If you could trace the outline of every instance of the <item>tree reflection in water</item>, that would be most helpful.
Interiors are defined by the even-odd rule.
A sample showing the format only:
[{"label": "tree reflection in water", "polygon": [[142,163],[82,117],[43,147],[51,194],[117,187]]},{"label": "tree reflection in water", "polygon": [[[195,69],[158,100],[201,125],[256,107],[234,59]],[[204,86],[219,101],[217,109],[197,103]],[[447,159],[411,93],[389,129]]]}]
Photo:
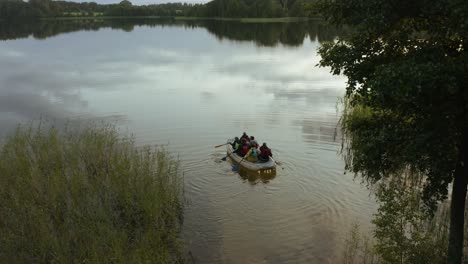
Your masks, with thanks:
[{"label": "tree reflection in water", "polygon": [[315,20],[295,22],[261,23],[248,23],[237,21],[197,20],[192,20],[184,21],[171,18],[158,19],[152,18],[120,18],[110,19],[94,18],[92,19],[73,19],[29,21],[3,21],[0,25],[0,40],[7,40],[25,38],[32,36],[37,39],[43,39],[66,33],[81,31],[96,31],[102,28],[108,28],[122,30],[128,32],[132,32],[135,26],[163,27],[168,26],[174,27],[197,28],[204,28],[219,39],[225,39],[233,41],[252,41],[258,46],[265,46],[272,47],[280,44],[293,47],[299,46],[303,44],[304,40],[308,37],[312,40],[317,40],[320,42],[333,40],[337,37],[346,33],[346,29],[338,29],[325,25],[321,20]]}]

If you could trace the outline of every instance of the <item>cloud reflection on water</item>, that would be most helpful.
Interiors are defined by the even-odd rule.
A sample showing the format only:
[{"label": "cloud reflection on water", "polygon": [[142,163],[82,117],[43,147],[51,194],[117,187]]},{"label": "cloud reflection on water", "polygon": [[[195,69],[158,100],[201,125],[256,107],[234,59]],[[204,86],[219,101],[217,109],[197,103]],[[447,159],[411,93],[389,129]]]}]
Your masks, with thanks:
[{"label": "cloud reflection on water", "polygon": [[[267,123],[274,126],[282,123],[279,119],[278,111],[266,106],[271,104],[280,105],[282,100],[306,100],[308,107],[320,111],[341,95],[339,88],[344,80],[330,76],[327,69],[317,68],[318,58],[314,53],[319,44],[315,42],[307,42],[300,48],[291,49],[286,47],[267,48],[259,49],[245,42],[230,42],[220,45],[211,35],[199,34],[204,31],[198,27],[190,31],[180,28],[137,28],[129,33],[118,32],[106,29],[97,32],[79,32],[68,35],[63,35],[47,41],[23,40],[17,41],[18,45],[8,42],[2,43],[0,73],[0,97],[2,102],[1,111],[13,113],[20,120],[38,119],[38,114],[60,119],[83,115],[108,115],[95,110],[110,107],[115,101],[94,101],[95,95],[100,94],[99,98],[106,98],[103,93],[128,92],[132,93],[136,100],[146,91],[159,96],[170,93],[180,96],[193,96],[198,94],[203,99],[198,103],[177,106],[183,111],[196,108],[207,108],[207,104],[222,105],[227,109],[236,109],[236,101],[228,99],[241,96],[247,105],[251,103],[264,108]],[[235,126],[252,127],[258,122],[255,113],[247,110],[247,114],[240,114],[238,122],[233,119]],[[192,48],[178,44],[181,34],[189,34]],[[169,100],[159,101],[162,109],[176,102]],[[78,40],[86,39],[85,45],[79,44]],[[66,52],[55,47],[68,47]],[[119,111],[113,108],[111,112]]]},{"label": "cloud reflection on water", "polygon": [[[332,140],[333,127],[337,120],[335,106],[337,98],[343,94],[344,79],[330,76],[327,69],[315,68],[318,61],[316,54],[317,42],[306,41],[300,46],[293,48],[283,45],[272,47],[260,47],[249,41],[236,42],[226,41],[220,42],[203,28],[186,29],[179,27],[136,27],[129,33],[102,28],[99,32],[75,32],[40,41],[33,39],[0,42],[0,134],[13,128],[16,122],[46,116],[50,119],[66,120],[72,118],[98,120],[108,118],[130,124],[140,143],[154,144],[172,142],[172,147],[181,153],[187,167],[185,172],[192,176],[190,183],[200,187],[201,192],[197,197],[196,186],[188,191],[198,199],[188,214],[191,226],[187,229],[202,233],[193,236],[195,249],[208,261],[220,255],[229,262],[244,254],[247,261],[254,259],[281,262],[296,257],[298,261],[324,259],[336,240],[336,231],[331,228],[341,221],[339,217],[325,217],[330,203],[310,195],[305,188],[310,188],[320,195],[324,188],[312,189],[320,180],[318,176],[322,159],[312,160],[309,154],[332,159],[332,166],[339,167],[333,154],[320,152],[315,148],[337,143]],[[289,175],[280,175],[261,187],[268,189],[282,182],[281,191],[294,195],[289,199],[252,189],[241,202],[252,201],[242,207],[218,205],[222,203],[234,202],[236,198],[222,199],[224,195],[231,195],[232,189],[246,189],[235,179],[222,177],[215,167],[206,165],[206,152],[213,151],[212,144],[242,131],[246,130],[272,145],[276,157],[290,158]],[[291,229],[284,238],[295,239],[296,244],[280,250],[281,241],[275,241],[276,227],[287,228],[282,221],[281,213],[291,216],[288,221],[305,229]],[[248,208],[255,224],[242,226],[243,222],[230,215],[244,213]],[[258,239],[265,243],[259,252],[253,240],[248,238],[252,235],[262,235]],[[322,235],[327,237],[320,248],[310,248],[314,242],[323,240]],[[271,225],[255,226],[258,221],[280,221]],[[304,210],[297,207],[299,197],[303,204],[313,205]],[[327,179],[342,173],[327,169]],[[257,202],[265,208],[258,213]],[[319,171],[313,178],[310,170]],[[219,247],[226,252],[213,252]],[[314,183],[303,184],[306,178]],[[212,247],[208,251],[203,242]],[[304,236],[303,232],[310,232],[309,236]],[[210,193],[208,188],[217,188]],[[316,167],[310,168],[312,161]],[[250,217],[240,220],[249,221]]]}]

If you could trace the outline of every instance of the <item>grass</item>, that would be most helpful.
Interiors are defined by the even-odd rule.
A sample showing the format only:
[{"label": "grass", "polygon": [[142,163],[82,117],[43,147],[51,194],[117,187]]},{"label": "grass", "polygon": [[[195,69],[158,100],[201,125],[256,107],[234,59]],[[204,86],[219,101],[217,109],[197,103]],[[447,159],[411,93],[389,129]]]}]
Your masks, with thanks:
[{"label": "grass", "polygon": [[0,263],[182,263],[179,235],[183,213],[183,185],[178,169],[178,162],[172,159],[164,149],[145,147],[138,150],[131,138],[121,138],[114,127],[109,125],[101,126],[90,125],[77,130],[49,128],[38,126],[19,126],[15,133],[6,140],[0,151]]}]

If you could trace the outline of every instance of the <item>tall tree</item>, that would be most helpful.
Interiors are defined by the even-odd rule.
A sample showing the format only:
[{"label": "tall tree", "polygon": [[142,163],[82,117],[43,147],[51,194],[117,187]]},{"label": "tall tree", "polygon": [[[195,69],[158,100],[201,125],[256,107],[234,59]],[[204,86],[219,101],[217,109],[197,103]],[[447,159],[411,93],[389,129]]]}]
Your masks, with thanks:
[{"label": "tall tree", "polygon": [[448,257],[450,263],[461,263],[463,251],[464,215],[468,177],[468,60],[466,51],[468,43],[468,1],[461,0],[322,0],[322,11],[327,20],[336,25],[349,24],[355,29],[353,35],[322,46],[318,52],[322,55],[321,66],[330,66],[333,74],[343,74],[348,77],[346,98],[348,105],[342,124],[347,140],[346,167],[354,173],[360,173],[371,185],[389,177],[399,177],[407,172],[422,176],[423,196],[428,212],[433,212],[439,201],[447,198],[449,185],[452,184]]}]

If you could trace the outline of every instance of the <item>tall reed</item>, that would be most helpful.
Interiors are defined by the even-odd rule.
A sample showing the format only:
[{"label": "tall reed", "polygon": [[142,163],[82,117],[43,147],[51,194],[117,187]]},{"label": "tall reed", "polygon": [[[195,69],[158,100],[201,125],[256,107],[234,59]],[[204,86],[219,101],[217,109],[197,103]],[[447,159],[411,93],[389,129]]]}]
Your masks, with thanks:
[{"label": "tall reed", "polygon": [[178,170],[178,163],[164,149],[147,147],[137,149],[132,138],[121,138],[114,127],[110,125],[99,126],[91,125],[77,129],[57,129],[53,127],[45,128],[43,124],[33,126],[19,126],[14,134],[8,138],[0,149],[0,263],[182,263],[179,235],[183,214],[183,182]]}]

